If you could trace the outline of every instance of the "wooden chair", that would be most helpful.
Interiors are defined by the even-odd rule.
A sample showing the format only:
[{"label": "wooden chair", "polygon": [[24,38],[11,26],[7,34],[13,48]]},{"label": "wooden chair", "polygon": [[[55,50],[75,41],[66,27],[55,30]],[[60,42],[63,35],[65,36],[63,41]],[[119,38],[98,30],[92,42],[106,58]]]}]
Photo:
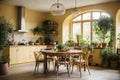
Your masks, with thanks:
[{"label": "wooden chair", "polygon": [[70,76],[70,70],[71,62],[70,53],[58,53],[56,57],[55,64],[55,70],[58,78],[58,74],[60,65],[65,65],[65,68],[66,66],[68,73],[69,78]]},{"label": "wooden chair", "polygon": [[[44,63],[44,56],[40,51],[36,51],[34,52],[35,60],[35,65],[34,74],[38,73],[38,71],[40,63]],[[49,62],[49,68],[50,66],[50,62],[53,61],[53,58],[49,57],[47,59],[48,64]],[[53,63],[54,65],[54,62]],[[44,66],[43,65],[43,67],[44,67]]]},{"label": "wooden chair", "polygon": [[84,66],[84,70],[85,72],[86,68],[87,68],[90,75],[89,65],[88,60],[90,53],[89,51],[85,52],[84,52],[79,55],[79,58],[73,58],[72,61],[72,69],[71,74],[73,71],[73,70],[74,65],[77,65],[79,69],[80,75],[80,77],[82,77],[82,73],[81,69],[83,65]]},{"label": "wooden chair", "polygon": [[[49,64],[49,68],[50,66],[50,62],[52,62],[52,64],[54,67],[55,69],[55,57],[53,56],[47,56],[47,60]],[[52,50],[52,48],[43,48],[40,50]]]},{"label": "wooden chair", "polygon": [[38,73],[38,71],[40,63],[44,63],[44,56],[40,51],[36,51],[34,52],[35,60],[35,65],[34,74]]}]

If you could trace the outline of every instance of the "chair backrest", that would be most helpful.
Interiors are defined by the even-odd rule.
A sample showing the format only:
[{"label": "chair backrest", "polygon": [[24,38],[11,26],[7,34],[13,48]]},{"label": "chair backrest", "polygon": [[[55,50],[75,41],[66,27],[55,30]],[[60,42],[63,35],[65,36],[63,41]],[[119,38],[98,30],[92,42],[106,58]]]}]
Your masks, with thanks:
[{"label": "chair backrest", "polygon": [[40,60],[44,59],[44,55],[39,51],[34,51],[35,60],[38,61],[36,60]]},{"label": "chair backrest", "polygon": [[57,57],[57,62],[59,63],[60,62],[64,62],[65,64],[69,62],[70,64],[70,53],[58,53],[56,57]]},{"label": "chair backrest", "polygon": [[88,52],[84,52],[83,51],[82,56],[84,60],[88,60],[88,59],[90,55],[90,51],[86,51]]}]

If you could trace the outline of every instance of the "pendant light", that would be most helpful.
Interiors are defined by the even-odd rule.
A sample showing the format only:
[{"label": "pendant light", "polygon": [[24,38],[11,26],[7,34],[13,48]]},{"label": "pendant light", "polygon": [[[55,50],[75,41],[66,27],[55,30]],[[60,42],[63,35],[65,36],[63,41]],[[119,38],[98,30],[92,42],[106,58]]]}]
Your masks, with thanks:
[{"label": "pendant light", "polygon": [[57,16],[61,16],[65,14],[65,8],[63,4],[58,2],[60,1],[58,0],[57,1],[57,3],[52,4],[51,8],[50,6],[50,11],[52,15]]},{"label": "pendant light", "polygon": [[78,14],[79,12],[79,11],[76,7],[77,1],[75,0],[75,8],[73,8],[73,14]]}]

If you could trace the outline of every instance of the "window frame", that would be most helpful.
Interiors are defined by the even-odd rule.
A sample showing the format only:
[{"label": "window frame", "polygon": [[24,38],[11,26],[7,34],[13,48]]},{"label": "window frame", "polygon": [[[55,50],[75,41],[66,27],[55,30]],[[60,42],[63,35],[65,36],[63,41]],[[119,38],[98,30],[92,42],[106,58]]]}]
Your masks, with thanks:
[{"label": "window frame", "polygon": [[[89,11],[78,15],[71,20],[70,31],[72,40],[73,38],[73,24],[76,23],[81,23],[81,34],[83,37],[83,23],[86,22],[90,22],[90,30],[91,28],[90,32],[90,36],[88,37],[90,37],[90,41],[94,40],[93,39],[93,28],[92,23],[96,20],[98,19],[93,19],[93,13],[95,12],[99,12],[101,17],[103,12],[104,13],[108,15],[109,15],[109,14],[103,11]],[[90,13],[90,19],[88,20],[83,20],[83,15],[87,13]],[[81,20],[73,21],[73,20],[78,17],[81,16]]]}]

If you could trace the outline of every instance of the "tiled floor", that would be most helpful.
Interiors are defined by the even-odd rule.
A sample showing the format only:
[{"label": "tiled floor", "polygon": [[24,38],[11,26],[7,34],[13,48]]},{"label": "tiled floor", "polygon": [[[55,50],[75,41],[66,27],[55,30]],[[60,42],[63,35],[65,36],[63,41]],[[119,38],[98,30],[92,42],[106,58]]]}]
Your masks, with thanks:
[{"label": "tiled floor", "polygon": [[46,77],[43,73],[43,69],[41,64],[41,68],[40,66],[39,70],[40,68],[39,73],[39,74],[35,76],[33,73],[34,69],[34,63],[30,63],[30,64],[15,66],[10,68],[9,73],[7,76],[0,76],[0,80],[120,80],[120,71],[118,70],[106,69],[99,67],[92,66],[90,67],[91,73],[91,75],[89,75],[87,71],[85,73],[82,69],[83,73],[82,71],[82,77],[81,79],[78,71],[76,68],[75,68],[73,72],[73,75],[72,73],[70,78],[69,78],[67,73],[66,68],[65,69],[63,65],[62,67],[61,65],[60,70],[58,77],[56,77],[56,73],[53,71],[53,67],[51,67],[47,76]]}]

